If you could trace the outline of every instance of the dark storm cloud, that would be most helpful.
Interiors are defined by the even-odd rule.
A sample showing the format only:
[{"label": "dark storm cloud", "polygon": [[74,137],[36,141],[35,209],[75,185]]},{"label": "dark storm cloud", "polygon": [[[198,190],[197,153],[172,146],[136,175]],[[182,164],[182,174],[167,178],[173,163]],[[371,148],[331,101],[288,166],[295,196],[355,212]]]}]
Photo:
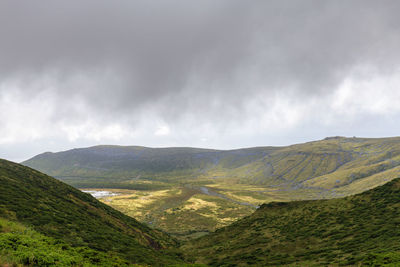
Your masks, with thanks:
[{"label": "dark storm cloud", "polygon": [[161,117],[176,119],[182,113],[203,114],[205,119],[218,115],[225,118],[238,115],[248,100],[259,97],[267,99],[275,93],[288,92],[300,98],[329,93],[356,67],[363,65],[373,65],[377,70],[390,72],[399,66],[400,1],[272,1],[125,1],[86,0],[74,1],[13,1],[0,1],[0,82],[10,79],[19,80],[28,96],[46,88],[46,83],[42,86],[30,86],[36,79],[52,78],[51,90],[59,97],[59,112],[54,116],[72,116],[70,98],[82,101],[89,107],[100,114],[124,114],[128,116],[141,116],[140,108],[150,104],[158,110]]}]

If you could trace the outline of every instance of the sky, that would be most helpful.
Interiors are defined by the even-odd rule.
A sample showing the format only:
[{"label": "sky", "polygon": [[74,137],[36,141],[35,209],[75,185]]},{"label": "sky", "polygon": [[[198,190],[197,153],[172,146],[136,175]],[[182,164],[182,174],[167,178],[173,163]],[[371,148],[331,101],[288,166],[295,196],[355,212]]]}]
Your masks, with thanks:
[{"label": "sky", "polygon": [[279,0],[275,1],[211,0],[152,1],[122,0],[44,0],[38,1],[0,0],[0,157],[19,162],[46,151],[58,151],[101,144],[136,145],[155,147],[184,146],[224,149],[257,146],[279,146],[321,139],[328,136],[352,136],[373,137],[398,136],[400,129],[400,11],[400,1],[338,0]]}]

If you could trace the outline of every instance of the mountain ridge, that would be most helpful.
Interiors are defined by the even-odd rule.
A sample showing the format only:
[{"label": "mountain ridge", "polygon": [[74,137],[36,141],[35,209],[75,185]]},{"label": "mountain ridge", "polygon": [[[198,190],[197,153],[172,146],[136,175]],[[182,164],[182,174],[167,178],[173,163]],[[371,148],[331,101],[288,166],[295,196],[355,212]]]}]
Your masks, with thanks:
[{"label": "mountain ridge", "polygon": [[[271,185],[278,185],[284,183],[288,186],[303,186],[327,189],[333,189],[345,186],[356,180],[399,166],[400,160],[400,137],[384,138],[361,138],[329,137],[321,140],[279,147],[266,146],[227,150],[218,150],[186,147],[152,148],[137,146],[124,146],[102,145],[85,148],[74,149],[60,152],[40,154],[22,163],[27,166],[34,168],[57,178],[70,177],[83,178],[79,179],[64,180],[68,183],[79,186],[79,181],[97,177],[110,178],[114,181],[124,183],[137,176],[144,178],[161,181],[160,176],[171,178],[182,176],[193,178],[222,178],[229,177],[243,183]],[[357,177],[351,169],[369,165],[372,171]],[[337,171],[342,171],[345,178],[340,181],[331,175]],[[378,164],[381,168],[373,169],[373,164]],[[322,182],[328,178],[329,182]]]}]

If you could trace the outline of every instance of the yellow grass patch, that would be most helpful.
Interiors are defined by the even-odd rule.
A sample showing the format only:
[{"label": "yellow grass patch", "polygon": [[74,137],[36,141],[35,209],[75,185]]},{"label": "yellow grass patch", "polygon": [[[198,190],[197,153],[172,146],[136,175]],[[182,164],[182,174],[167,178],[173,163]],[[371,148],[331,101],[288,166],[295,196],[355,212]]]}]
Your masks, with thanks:
[{"label": "yellow grass patch", "polygon": [[193,196],[187,201],[183,208],[183,210],[198,210],[202,208],[208,207],[209,208],[217,209],[217,207],[218,207],[216,203],[208,201],[206,201],[195,196]]},{"label": "yellow grass patch", "polygon": [[[238,184],[216,183],[218,184],[207,184],[207,187],[225,190],[231,190],[250,191],[261,191],[266,190],[269,188],[267,187],[263,187],[250,185]],[[270,188],[275,190],[277,189],[275,188]]]},{"label": "yellow grass patch", "polygon": [[250,196],[246,196],[240,195],[235,194],[235,192],[225,192],[225,195],[232,199],[242,202],[253,204],[253,205],[257,205],[266,201],[270,199],[270,198],[266,196],[265,199],[262,200],[254,198]]},{"label": "yellow grass patch", "polygon": [[130,194],[127,194],[109,197],[105,200],[103,202],[107,201],[107,204],[117,207],[124,210],[128,210],[130,215],[133,214],[140,216],[142,215],[142,212],[138,212],[137,208],[138,209],[143,208],[150,205],[162,197],[166,197],[170,195],[171,190],[149,191],[151,192],[145,191],[147,192],[141,191],[135,191],[132,193],[133,190],[130,190]]}]

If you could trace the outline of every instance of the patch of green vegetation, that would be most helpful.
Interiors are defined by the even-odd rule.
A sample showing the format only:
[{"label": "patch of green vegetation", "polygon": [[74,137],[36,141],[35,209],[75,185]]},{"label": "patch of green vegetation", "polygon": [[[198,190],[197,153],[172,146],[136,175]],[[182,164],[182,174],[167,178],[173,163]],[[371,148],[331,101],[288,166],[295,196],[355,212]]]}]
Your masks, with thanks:
[{"label": "patch of green vegetation", "polygon": [[396,252],[376,253],[371,253],[366,256],[362,263],[362,265],[367,266],[389,266],[393,267],[400,266],[400,252],[398,251]]},{"label": "patch of green vegetation", "polygon": [[140,263],[156,265],[172,264],[181,262],[180,255],[175,250],[177,243],[174,239],[161,231],[153,230],[130,217],[125,215],[102,203],[91,196],[48,176],[21,165],[2,160],[0,160],[0,217],[12,219],[31,227],[36,231],[46,236],[59,240],[73,247],[87,247],[95,251],[114,254],[131,263]]},{"label": "patch of green vegetation", "polygon": [[87,247],[73,247],[59,240],[48,237],[18,223],[0,218],[0,265],[9,265],[14,266],[18,265],[31,266],[117,266],[128,266],[129,262],[120,258],[115,254],[102,252],[91,249]]},{"label": "patch of green vegetation", "polygon": [[400,178],[384,185],[358,195],[338,199],[288,202],[275,202],[262,205],[255,213],[236,222],[229,226],[217,230],[213,233],[187,243],[182,248],[186,253],[188,260],[213,266],[259,265],[267,266],[286,265],[312,266],[331,265],[364,265],[381,266],[378,264],[391,264],[395,267],[399,262],[400,240]]}]

